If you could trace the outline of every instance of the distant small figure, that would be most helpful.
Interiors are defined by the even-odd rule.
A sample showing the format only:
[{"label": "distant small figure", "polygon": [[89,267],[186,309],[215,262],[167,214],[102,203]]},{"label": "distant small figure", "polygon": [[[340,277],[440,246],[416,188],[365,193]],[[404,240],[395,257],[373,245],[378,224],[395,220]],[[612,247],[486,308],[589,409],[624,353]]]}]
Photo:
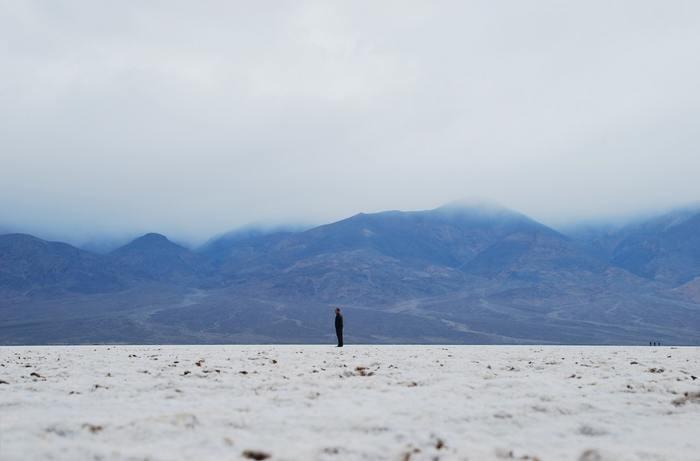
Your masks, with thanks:
[{"label": "distant small figure", "polygon": [[652,346],[652,342],[649,342],[649,346]]},{"label": "distant small figure", "polygon": [[340,312],[340,308],[335,308],[335,328],[338,342],[337,347],[343,347],[343,317]]}]

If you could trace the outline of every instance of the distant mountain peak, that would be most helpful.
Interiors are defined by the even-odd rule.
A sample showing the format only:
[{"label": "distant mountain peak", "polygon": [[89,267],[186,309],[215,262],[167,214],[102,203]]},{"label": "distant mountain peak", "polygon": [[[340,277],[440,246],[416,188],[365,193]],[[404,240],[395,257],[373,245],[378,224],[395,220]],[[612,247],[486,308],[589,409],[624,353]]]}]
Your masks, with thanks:
[{"label": "distant mountain peak", "polygon": [[177,280],[181,281],[195,276],[205,265],[204,261],[190,250],[171,241],[162,234],[154,233],[148,233],[136,239],[124,246],[110,253],[109,257],[120,269],[138,278],[140,277],[151,280],[170,281]]},{"label": "distant mountain peak", "polygon": [[163,251],[174,250],[179,251],[183,250],[187,251],[187,249],[173,242],[163,235],[156,233],[147,233],[133,240],[129,243],[113,251],[114,254],[118,254],[126,252],[136,251],[143,252],[141,251],[158,250]]},{"label": "distant mountain peak", "polygon": [[521,213],[492,202],[477,200],[462,200],[452,202],[430,211],[432,213],[452,218],[465,218],[478,221],[505,222],[517,222],[542,225],[531,218]]},{"label": "distant mountain peak", "polygon": [[169,242],[169,239],[165,236],[161,234],[157,233],[148,233],[134,240],[136,241],[140,241],[161,242]]}]

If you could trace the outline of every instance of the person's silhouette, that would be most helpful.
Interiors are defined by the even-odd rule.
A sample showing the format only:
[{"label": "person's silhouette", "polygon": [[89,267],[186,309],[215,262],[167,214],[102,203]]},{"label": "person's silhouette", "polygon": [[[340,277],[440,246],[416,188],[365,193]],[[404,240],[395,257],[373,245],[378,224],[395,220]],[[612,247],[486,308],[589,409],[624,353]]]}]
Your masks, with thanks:
[{"label": "person's silhouette", "polygon": [[338,342],[337,347],[343,347],[343,317],[340,312],[340,308],[335,308],[335,329],[337,337]]}]

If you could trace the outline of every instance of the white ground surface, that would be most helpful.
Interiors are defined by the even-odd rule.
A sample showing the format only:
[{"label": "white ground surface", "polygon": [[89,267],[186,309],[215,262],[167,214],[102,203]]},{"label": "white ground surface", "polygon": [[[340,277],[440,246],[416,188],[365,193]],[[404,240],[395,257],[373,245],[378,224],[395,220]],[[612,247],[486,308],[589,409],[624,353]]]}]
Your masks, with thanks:
[{"label": "white ground surface", "polygon": [[700,460],[700,393],[700,378],[700,349],[696,348],[612,347],[348,346],[344,349],[322,346],[108,346],[102,347],[0,347],[0,401],[0,457],[1,461],[54,459],[71,460],[226,460],[245,459],[245,450],[260,451],[270,455],[270,460],[435,460],[539,459],[544,460]]}]

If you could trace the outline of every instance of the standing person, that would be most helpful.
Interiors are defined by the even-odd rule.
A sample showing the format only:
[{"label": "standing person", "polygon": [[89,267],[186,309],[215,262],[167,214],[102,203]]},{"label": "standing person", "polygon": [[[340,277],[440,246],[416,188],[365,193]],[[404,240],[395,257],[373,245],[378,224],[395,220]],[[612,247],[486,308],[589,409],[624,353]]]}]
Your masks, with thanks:
[{"label": "standing person", "polygon": [[337,337],[338,342],[337,347],[343,347],[343,317],[340,312],[340,308],[335,308],[335,329]]}]

